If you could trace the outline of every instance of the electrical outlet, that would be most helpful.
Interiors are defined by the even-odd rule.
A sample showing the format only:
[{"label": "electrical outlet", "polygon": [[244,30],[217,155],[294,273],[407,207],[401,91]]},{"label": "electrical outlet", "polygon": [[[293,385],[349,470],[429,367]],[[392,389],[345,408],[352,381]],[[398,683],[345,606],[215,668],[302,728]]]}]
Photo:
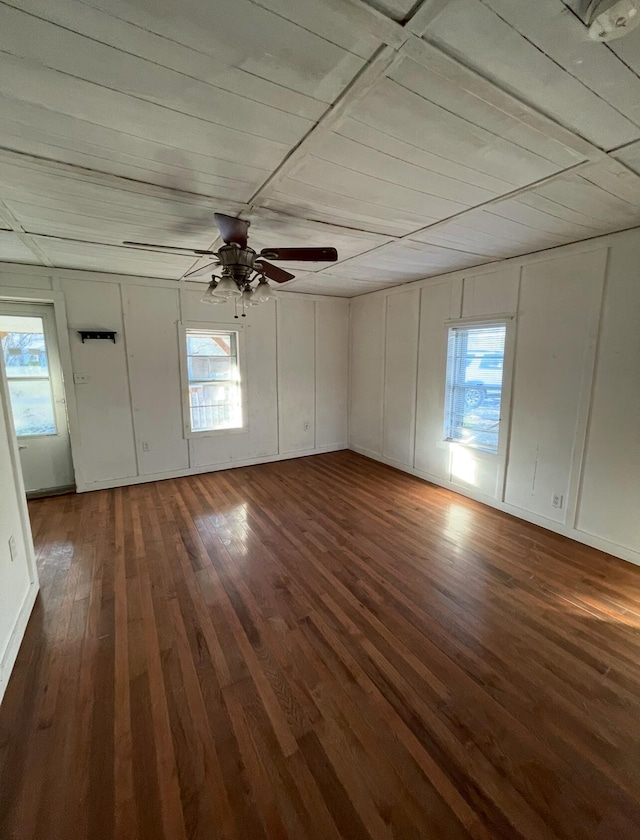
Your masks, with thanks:
[{"label": "electrical outlet", "polygon": [[15,536],[12,535],[8,541],[11,561],[13,562],[16,558],[17,554],[17,547],[15,539]]},{"label": "electrical outlet", "polygon": [[73,378],[74,384],[79,385],[84,384],[88,384],[89,380],[89,375],[85,373],[74,373]]},{"label": "electrical outlet", "polygon": [[561,509],[563,506],[563,495],[557,494],[552,494],[552,505],[554,508]]},{"label": "electrical outlet", "polygon": [[310,430],[310,424],[309,422],[305,422],[304,425],[304,431],[307,432]]},{"label": "electrical outlet", "polygon": [[144,452],[149,452],[151,449],[151,445],[148,441],[143,441],[142,444],[142,448]]}]

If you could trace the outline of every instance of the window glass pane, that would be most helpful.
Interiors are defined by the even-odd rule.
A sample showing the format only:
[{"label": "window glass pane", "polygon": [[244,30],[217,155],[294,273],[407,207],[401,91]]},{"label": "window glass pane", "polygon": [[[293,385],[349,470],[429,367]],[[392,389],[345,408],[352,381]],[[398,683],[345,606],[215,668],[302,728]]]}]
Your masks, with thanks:
[{"label": "window glass pane", "polygon": [[235,355],[235,335],[220,333],[214,334],[194,331],[187,334],[187,353],[191,356],[214,356],[221,357]]},{"label": "window glass pane", "polygon": [[445,416],[445,438],[492,452],[497,452],[499,439],[505,338],[506,334],[506,324],[449,329],[447,369],[447,386]]},{"label": "window glass pane", "polygon": [[188,356],[189,380],[226,380],[232,378],[235,370],[234,360],[230,357],[220,357]]},{"label": "window glass pane", "polygon": [[52,435],[56,433],[56,429],[50,384],[48,379],[9,379],[8,383],[12,410],[17,436]]},{"label": "window glass pane", "polygon": [[233,428],[242,426],[242,419],[240,409],[240,391],[239,384],[234,383],[204,384],[190,384],[189,389],[191,413],[191,426],[193,431],[199,431],[226,428]]},{"label": "window glass pane", "polygon": [[187,331],[186,341],[187,349],[187,369],[189,384],[190,425],[193,432],[224,429],[241,428],[243,424],[240,373],[237,349],[237,334],[233,332],[199,331]]}]

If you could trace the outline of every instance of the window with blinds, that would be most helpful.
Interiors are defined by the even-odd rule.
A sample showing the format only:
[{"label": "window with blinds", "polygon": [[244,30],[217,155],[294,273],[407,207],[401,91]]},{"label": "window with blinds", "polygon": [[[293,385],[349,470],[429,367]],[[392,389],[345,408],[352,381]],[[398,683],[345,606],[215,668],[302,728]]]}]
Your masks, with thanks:
[{"label": "window with blinds", "polygon": [[191,433],[243,428],[242,382],[240,373],[238,332],[186,329],[186,358],[190,428]]},{"label": "window with blinds", "polygon": [[498,451],[500,430],[504,356],[506,333],[506,323],[494,323],[451,327],[448,336],[444,436],[447,441],[463,444],[494,453]]}]

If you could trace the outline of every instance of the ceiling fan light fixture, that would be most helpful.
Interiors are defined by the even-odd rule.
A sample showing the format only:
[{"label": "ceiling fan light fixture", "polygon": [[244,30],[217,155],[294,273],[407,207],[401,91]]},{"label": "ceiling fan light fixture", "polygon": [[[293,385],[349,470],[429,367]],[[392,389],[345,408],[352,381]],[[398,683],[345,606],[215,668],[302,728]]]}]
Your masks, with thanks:
[{"label": "ceiling fan light fixture", "polygon": [[[212,257],[213,261],[192,270],[183,275],[182,279],[189,282],[197,278],[209,275],[211,280],[201,301],[210,304],[221,304],[233,299],[236,319],[246,317],[245,307],[263,304],[279,297],[268,283],[285,284],[294,279],[295,275],[269,261],[311,262],[322,263],[333,262],[338,259],[338,251],[332,247],[284,247],[264,248],[259,253],[248,245],[249,221],[215,212],[214,217],[216,228],[225,243],[216,250],[197,249],[176,245],[158,245],[125,241],[125,245],[147,250],[198,257],[198,262],[202,262],[202,257]],[[623,2],[640,4],[640,0],[617,0],[618,4]],[[212,273],[219,269],[221,276],[217,277]],[[605,0],[593,0],[602,4]],[[610,4],[616,0],[606,0]]]},{"label": "ceiling fan light fixture", "polygon": [[227,302],[227,298],[216,295],[216,289],[218,284],[217,280],[214,279],[209,285],[202,298],[201,297],[201,302],[206,304],[217,305],[223,304]]}]

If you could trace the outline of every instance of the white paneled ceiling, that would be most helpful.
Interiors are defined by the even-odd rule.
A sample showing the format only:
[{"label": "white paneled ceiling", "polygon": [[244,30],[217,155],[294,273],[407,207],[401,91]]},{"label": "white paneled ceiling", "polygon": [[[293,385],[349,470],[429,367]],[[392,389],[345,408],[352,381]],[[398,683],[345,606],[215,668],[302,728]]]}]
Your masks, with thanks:
[{"label": "white paneled ceiling", "polygon": [[640,30],[608,46],[588,39],[584,0],[182,0],[4,0],[0,5],[0,260],[181,280],[199,261],[185,254],[167,255],[122,246],[126,239],[204,249],[216,245],[213,211],[250,218],[252,246],[336,246],[339,263],[287,264],[297,277],[282,289],[348,296],[640,225]]},{"label": "white paneled ceiling", "polygon": [[15,232],[6,230],[0,230],[0,261],[23,263],[34,263],[34,254],[21,239],[19,234]]},{"label": "white paneled ceiling", "polygon": [[609,148],[629,142],[638,136],[640,121],[640,79],[608,46],[591,41],[581,20],[558,0],[450,0],[428,27],[424,37],[433,43],[442,46],[484,75],[599,146]]},{"label": "white paneled ceiling", "polygon": [[365,282],[382,283],[387,286],[399,282],[407,282],[441,274],[448,271],[475,265],[490,261],[489,257],[461,249],[453,249],[406,240],[402,240],[384,249],[380,249],[342,262],[325,272],[328,275]]},{"label": "white paneled ceiling", "polygon": [[538,187],[483,208],[477,208],[454,222],[430,228],[414,236],[420,241],[447,247],[474,249],[492,258],[514,256],[589,238],[608,232],[629,228],[637,224],[640,216],[640,179],[624,167],[613,161],[605,161],[553,179]]},{"label": "white paneled ceiling", "polygon": [[640,142],[631,144],[620,150],[614,153],[614,157],[616,158],[636,173],[640,175]]}]

